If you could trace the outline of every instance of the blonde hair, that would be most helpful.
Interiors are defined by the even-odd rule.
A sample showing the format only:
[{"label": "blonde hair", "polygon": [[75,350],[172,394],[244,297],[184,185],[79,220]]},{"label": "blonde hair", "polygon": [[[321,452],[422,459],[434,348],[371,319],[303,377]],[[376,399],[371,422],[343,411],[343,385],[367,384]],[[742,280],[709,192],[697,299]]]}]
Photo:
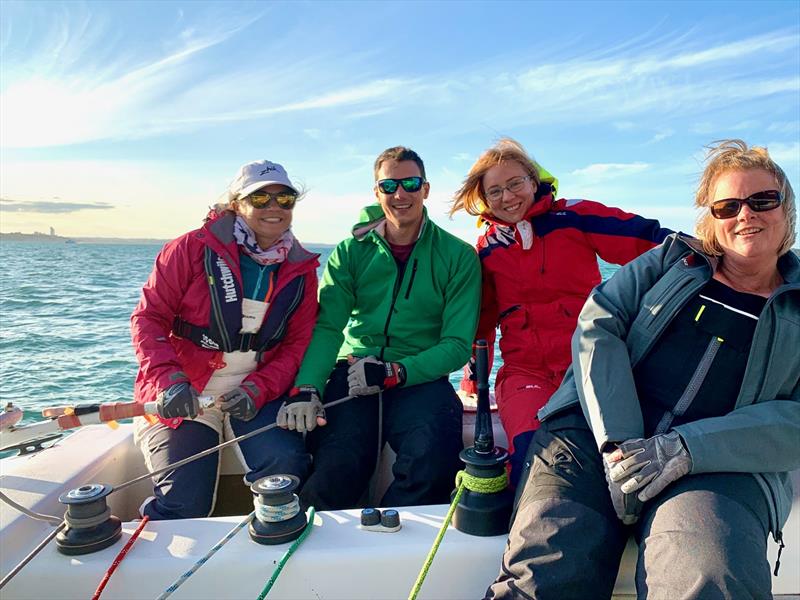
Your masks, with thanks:
[{"label": "blonde hair", "polygon": [[793,190],[784,171],[770,157],[767,148],[755,146],[750,147],[740,139],[717,140],[707,147],[708,151],[706,157],[707,165],[701,177],[695,197],[695,206],[703,210],[696,223],[695,232],[702,243],[703,249],[708,255],[723,256],[723,250],[714,233],[714,219],[709,210],[717,180],[724,173],[732,171],[742,171],[760,169],[771,173],[776,179],[783,199],[782,209],[787,222],[787,229],[785,237],[778,251],[778,257],[790,250],[795,240],[797,215]]},{"label": "blonde hair", "polygon": [[530,176],[534,191],[539,187],[540,178],[533,159],[519,142],[511,138],[501,138],[496,144],[484,152],[472,166],[460,189],[456,193],[449,213],[451,216],[463,208],[469,215],[478,216],[486,212],[491,212],[485,199],[482,184],[483,177],[490,168],[504,162],[514,161],[520,164]]}]

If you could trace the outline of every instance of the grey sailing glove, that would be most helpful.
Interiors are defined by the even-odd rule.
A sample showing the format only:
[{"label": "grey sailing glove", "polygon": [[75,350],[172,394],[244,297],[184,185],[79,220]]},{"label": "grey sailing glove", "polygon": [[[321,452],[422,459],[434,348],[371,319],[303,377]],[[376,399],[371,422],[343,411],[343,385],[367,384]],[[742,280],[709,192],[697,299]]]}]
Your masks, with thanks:
[{"label": "grey sailing glove", "polygon": [[224,394],[221,398],[216,398],[215,403],[219,409],[242,421],[249,421],[255,417],[258,411],[253,400],[246,390],[241,387],[237,388]]},{"label": "grey sailing glove", "polygon": [[692,459],[679,434],[674,431],[657,435],[647,439],[634,439],[619,444],[619,449],[624,457],[610,469],[610,476],[613,482],[622,482],[620,489],[625,493],[631,493],[638,490],[638,498],[643,502],[652,499],[671,483],[689,473],[692,467]]},{"label": "grey sailing glove", "polygon": [[302,385],[291,390],[288,397],[278,411],[276,422],[279,427],[300,432],[312,431],[316,426],[325,424],[325,410],[320,400],[319,393],[315,387],[307,385]]},{"label": "grey sailing glove", "polygon": [[349,395],[355,396],[376,394],[387,389],[400,385],[405,381],[405,370],[399,363],[383,362],[371,355],[358,360],[349,367],[348,372]]},{"label": "grey sailing glove", "polygon": [[620,484],[611,480],[610,471],[616,463],[608,459],[615,451],[613,452],[603,452],[603,463],[607,484],[614,509],[617,516],[625,525],[631,525],[637,522],[639,518],[643,503],[634,493],[625,493],[620,489]]},{"label": "grey sailing glove", "polygon": [[169,419],[178,417],[187,418],[195,418],[198,414],[200,409],[197,391],[187,382],[180,382],[172,385],[158,395],[157,400],[157,410],[160,417]]}]

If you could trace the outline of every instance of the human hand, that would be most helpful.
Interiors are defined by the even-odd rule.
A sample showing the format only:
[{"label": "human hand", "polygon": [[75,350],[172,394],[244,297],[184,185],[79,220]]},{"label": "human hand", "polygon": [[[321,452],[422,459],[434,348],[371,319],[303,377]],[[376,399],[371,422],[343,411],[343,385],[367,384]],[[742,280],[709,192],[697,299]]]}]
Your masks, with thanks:
[{"label": "human hand", "polygon": [[477,395],[476,359],[474,355],[469,358],[468,363],[464,366],[462,379],[460,383],[460,389],[469,395]]},{"label": "human hand", "polygon": [[312,431],[316,426],[326,426],[325,411],[320,399],[319,393],[314,386],[302,385],[291,390],[288,397],[278,411],[276,422],[279,427],[300,432]]},{"label": "human hand", "polygon": [[215,399],[215,405],[221,410],[242,421],[249,421],[255,417],[257,412],[254,401],[244,388],[238,387]]},{"label": "human hand", "polygon": [[610,476],[613,482],[621,482],[620,488],[625,494],[637,491],[639,500],[645,502],[656,496],[671,483],[689,473],[692,467],[692,459],[677,431],[671,431],[645,439],[632,439],[620,444],[618,450],[621,454],[621,459],[610,469]]},{"label": "human hand", "polygon": [[607,483],[613,507],[618,518],[626,525],[631,525],[637,522],[639,518],[643,504],[635,494],[627,494],[622,491],[619,483],[613,482],[610,476],[610,471],[617,462],[622,459],[622,454],[617,448],[612,451],[602,453],[604,469]]},{"label": "human hand", "polygon": [[187,418],[195,418],[198,414],[200,409],[197,391],[187,382],[181,382],[172,385],[157,395],[157,410],[160,417],[169,419],[178,417]]},{"label": "human hand", "polygon": [[351,364],[348,370],[349,395],[355,396],[375,394],[402,384],[405,380],[405,371],[400,363],[383,362],[371,355],[360,359],[354,359],[350,356]]}]

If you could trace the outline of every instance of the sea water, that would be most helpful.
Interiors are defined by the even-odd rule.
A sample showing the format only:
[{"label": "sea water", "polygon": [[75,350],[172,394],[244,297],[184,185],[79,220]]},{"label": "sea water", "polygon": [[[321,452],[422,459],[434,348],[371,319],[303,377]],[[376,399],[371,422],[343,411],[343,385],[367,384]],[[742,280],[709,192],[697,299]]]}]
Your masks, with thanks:
[{"label": "sea water", "polygon": [[[130,336],[129,319],[161,246],[156,244],[70,244],[3,241],[0,245],[0,408],[9,402],[23,408],[26,422],[41,419],[41,408],[52,406],[131,400],[137,366]],[[319,275],[332,248],[309,245],[308,249],[321,253]],[[600,263],[604,279],[616,270],[615,266]],[[451,380],[457,388],[462,373],[451,374]],[[500,361],[495,360],[492,380]]]}]

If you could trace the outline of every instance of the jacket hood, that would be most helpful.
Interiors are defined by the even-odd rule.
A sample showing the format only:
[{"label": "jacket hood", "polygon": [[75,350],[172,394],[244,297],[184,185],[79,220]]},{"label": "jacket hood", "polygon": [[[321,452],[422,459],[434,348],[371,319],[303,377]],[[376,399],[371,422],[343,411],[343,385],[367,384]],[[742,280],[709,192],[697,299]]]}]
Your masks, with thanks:
[{"label": "jacket hood", "polygon": [[[527,212],[523,215],[522,220],[527,220],[531,218],[547,212],[555,201],[558,187],[558,179],[538,163],[532,162],[539,176],[540,182],[539,188],[534,194],[534,201],[529,208]],[[478,227],[484,222],[507,226],[512,226],[516,224],[506,222],[495,217],[486,210],[481,215],[478,220]]]},{"label": "jacket hood", "polygon": [[[359,222],[354,225],[352,229],[352,235],[359,241],[363,240],[369,232],[375,229],[385,221],[385,214],[379,203],[375,203],[362,208],[359,217]],[[420,236],[428,220],[427,209],[423,204],[423,218]]]}]

